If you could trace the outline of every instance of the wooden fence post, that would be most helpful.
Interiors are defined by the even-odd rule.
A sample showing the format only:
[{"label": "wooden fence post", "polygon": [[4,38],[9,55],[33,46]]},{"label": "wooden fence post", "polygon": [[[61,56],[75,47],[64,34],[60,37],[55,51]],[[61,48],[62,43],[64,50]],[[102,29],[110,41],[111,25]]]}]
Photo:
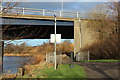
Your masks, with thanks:
[{"label": "wooden fence post", "polygon": [[88,52],[88,62],[90,60],[89,51]]}]

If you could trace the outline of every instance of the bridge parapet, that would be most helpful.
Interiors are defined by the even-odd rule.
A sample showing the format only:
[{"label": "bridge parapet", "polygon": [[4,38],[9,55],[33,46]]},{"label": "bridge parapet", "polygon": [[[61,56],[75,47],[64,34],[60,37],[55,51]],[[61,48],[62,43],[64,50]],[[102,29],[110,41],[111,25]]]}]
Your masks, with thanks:
[{"label": "bridge parapet", "polygon": [[47,16],[51,16],[55,15],[59,17],[67,17],[76,18],[80,18],[81,13],[79,12],[74,12],[60,11],[53,10],[41,9],[28,8],[16,7],[8,7],[8,8],[0,6],[0,10],[2,10],[0,12],[3,13],[8,13],[19,14],[32,15],[36,15]]}]

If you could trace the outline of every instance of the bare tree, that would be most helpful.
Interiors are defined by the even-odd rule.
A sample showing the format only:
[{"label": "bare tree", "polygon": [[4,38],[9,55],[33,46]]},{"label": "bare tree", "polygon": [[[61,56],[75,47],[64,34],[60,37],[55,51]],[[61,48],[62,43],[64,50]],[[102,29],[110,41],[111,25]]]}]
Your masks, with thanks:
[{"label": "bare tree", "polygon": [[[13,25],[11,24],[15,23],[15,20],[17,16],[22,15],[21,13],[24,11],[20,8],[17,8],[21,2],[4,2],[3,4],[1,0],[2,5],[1,16],[2,17],[4,15],[11,14],[15,14],[14,17],[14,19],[10,20],[12,19],[8,20],[10,19],[5,20],[7,19],[2,19],[2,28],[0,32],[4,34],[5,32],[9,32],[10,31],[13,36],[7,35],[3,36],[4,39],[10,39],[14,40],[18,39],[22,39],[32,37],[30,36],[34,37],[39,34],[40,34],[42,27],[41,27],[39,31],[38,28],[34,28],[34,29],[30,31],[30,30],[32,27],[32,25],[31,24],[24,26],[17,27],[13,27]],[[43,34],[38,37],[37,38],[37,39],[42,37],[47,34],[48,30],[47,28],[46,30]],[[18,29],[20,31],[21,29],[21,32],[18,32]]]},{"label": "bare tree", "polygon": [[115,32],[116,27],[116,23],[115,22],[117,21],[113,20],[113,17],[112,19],[110,18],[115,16],[111,13],[111,11],[106,4],[99,4],[101,5],[97,5],[94,9],[93,7],[93,11],[92,9],[91,11],[88,15],[88,17],[92,18],[95,20],[93,21],[89,23],[88,22],[89,28],[90,28],[97,34],[95,35],[99,37],[97,39],[101,40],[105,39]]},{"label": "bare tree", "polygon": [[109,3],[101,4],[97,6],[92,10],[91,11],[89,15],[88,13],[88,17],[92,18],[94,20],[89,22],[88,23],[88,28],[94,32],[94,38],[96,38],[96,42],[95,42],[90,46],[86,46],[86,49],[84,50],[90,50],[91,55],[92,59],[97,59],[101,58],[108,59],[108,58],[113,59],[118,59],[118,54],[119,56],[118,49],[118,22],[119,24],[118,18],[119,20],[118,11],[119,7],[118,6],[118,2],[113,3],[112,1],[111,3]]},{"label": "bare tree", "polygon": [[[1,8],[0,13],[0,22],[1,20],[0,27],[0,42],[4,40],[10,40],[6,43],[5,44],[11,43],[9,42],[20,39],[29,38],[31,37],[29,36],[33,36],[33,37],[37,35],[42,31],[40,30],[37,29],[37,28],[33,30],[30,31],[31,26],[32,25],[22,26],[18,28],[19,27],[15,27],[11,24],[15,23],[15,18],[16,20],[17,16],[22,15],[21,12],[22,10],[18,8],[15,8],[19,6],[18,5],[22,3],[18,2],[5,2],[2,0],[0,0],[1,7],[0,5]],[[1,48],[0,55],[0,75],[1,73],[2,66],[1,65],[3,61],[3,60],[2,56],[3,58],[3,53],[2,49],[3,49],[2,43],[0,43],[0,50]],[[6,14],[12,14],[14,15],[14,19],[11,20],[10,18],[10,21],[8,18],[7,20],[9,20],[9,22],[9,23],[6,24],[7,21],[6,20],[7,19],[4,19],[3,18],[4,15],[8,15]],[[41,38],[42,35],[43,36],[47,33],[48,29],[45,29],[47,30],[43,33],[44,34],[39,36],[41,37],[37,37],[37,38]],[[8,32],[8,34],[13,34],[11,35],[6,35],[5,32]],[[21,30],[21,32],[17,32],[19,31]],[[3,35],[4,33],[4,37]]]}]

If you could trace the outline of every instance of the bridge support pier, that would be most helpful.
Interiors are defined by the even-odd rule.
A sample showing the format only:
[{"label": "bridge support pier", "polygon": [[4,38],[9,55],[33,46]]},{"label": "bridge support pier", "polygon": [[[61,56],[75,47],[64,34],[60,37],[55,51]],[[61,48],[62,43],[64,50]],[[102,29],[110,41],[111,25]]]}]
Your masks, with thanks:
[{"label": "bridge support pier", "polygon": [[81,26],[79,25],[81,25],[80,21],[76,20],[78,21],[74,21],[74,58],[76,54],[76,53],[80,51],[81,45]]},{"label": "bridge support pier", "polygon": [[[96,38],[96,36],[94,34],[94,33],[89,26],[92,21],[84,20],[78,20],[74,21],[74,56],[75,58],[77,52],[80,57],[84,57],[84,60],[87,59],[87,55],[85,55],[89,52],[88,51],[84,52],[83,53],[83,50],[81,54],[81,49],[84,48],[84,49],[92,44]],[[92,37],[93,35],[94,37]]]}]

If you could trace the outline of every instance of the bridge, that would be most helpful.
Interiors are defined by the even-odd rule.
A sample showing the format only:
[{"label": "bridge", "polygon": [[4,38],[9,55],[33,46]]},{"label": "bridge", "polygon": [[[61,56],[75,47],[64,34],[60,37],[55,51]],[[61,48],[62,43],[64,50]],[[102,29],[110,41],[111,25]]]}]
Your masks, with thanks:
[{"label": "bridge", "polygon": [[[22,39],[50,39],[50,34],[54,34],[54,16],[52,15],[56,15],[57,23],[57,34],[61,34],[63,40],[64,39],[74,39],[74,52],[75,54],[80,51],[81,48],[85,46],[89,43],[90,35],[88,31],[89,31],[85,26],[88,21],[94,21],[91,19],[86,19],[82,18],[79,12],[70,12],[58,11],[50,10],[40,9],[22,8],[18,7],[10,8],[12,7],[6,8],[2,8],[1,6],[1,10],[0,17],[2,20],[2,26],[0,26],[1,30],[0,36],[1,40],[7,40]],[[4,42],[2,41],[0,44],[0,50],[1,48],[0,56],[3,56],[3,54]],[[4,60],[0,57],[1,60],[0,61]]]}]

